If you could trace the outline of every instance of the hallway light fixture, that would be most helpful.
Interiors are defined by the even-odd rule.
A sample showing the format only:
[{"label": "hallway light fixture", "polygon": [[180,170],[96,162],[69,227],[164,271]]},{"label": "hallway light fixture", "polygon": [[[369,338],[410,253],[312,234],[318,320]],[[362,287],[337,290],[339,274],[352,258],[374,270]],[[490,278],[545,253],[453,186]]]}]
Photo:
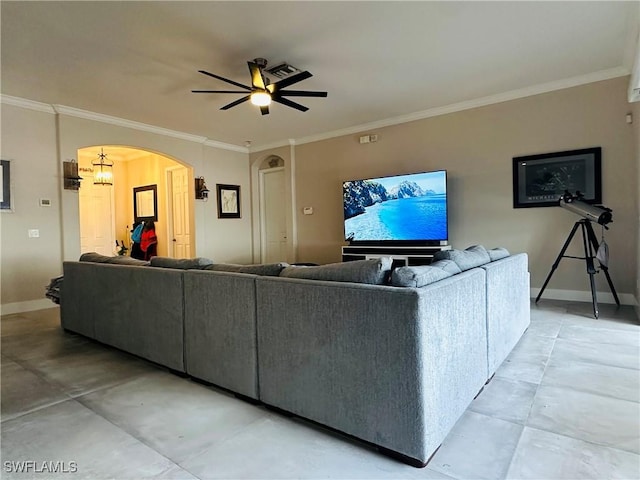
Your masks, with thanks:
[{"label": "hallway light fixture", "polygon": [[113,179],[113,163],[109,163],[106,159],[106,155],[101,147],[101,153],[98,154],[98,160],[91,163],[94,167],[94,185],[112,185]]},{"label": "hallway light fixture", "polygon": [[205,183],[205,178],[201,176],[195,178],[195,198],[201,200],[207,201],[208,197],[209,191]]},{"label": "hallway light fixture", "polygon": [[82,179],[78,174],[78,164],[73,160],[63,162],[64,189],[71,190],[78,190],[80,187],[80,183]]}]

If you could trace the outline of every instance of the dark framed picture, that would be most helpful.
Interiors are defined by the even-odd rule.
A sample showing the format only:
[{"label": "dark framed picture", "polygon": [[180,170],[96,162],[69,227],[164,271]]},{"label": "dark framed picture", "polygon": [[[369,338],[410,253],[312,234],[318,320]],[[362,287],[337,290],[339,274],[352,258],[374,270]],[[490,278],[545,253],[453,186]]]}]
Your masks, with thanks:
[{"label": "dark framed picture", "polygon": [[134,216],[134,220],[136,223],[142,221],[158,221],[157,202],[157,185],[148,185],[146,186],[134,187],[133,192]]},{"label": "dark framed picture", "polygon": [[10,161],[6,160],[1,160],[0,163],[1,168],[0,169],[0,211],[12,211],[11,190]]},{"label": "dark framed picture", "polygon": [[517,157],[513,157],[513,207],[518,208],[558,206],[560,197],[567,191],[575,195],[578,191],[584,196],[583,201],[592,204],[598,204],[602,202],[601,171],[601,147]]},{"label": "dark framed picture", "polygon": [[216,184],[217,198],[218,218],[241,218],[240,205],[240,186],[236,185]]}]

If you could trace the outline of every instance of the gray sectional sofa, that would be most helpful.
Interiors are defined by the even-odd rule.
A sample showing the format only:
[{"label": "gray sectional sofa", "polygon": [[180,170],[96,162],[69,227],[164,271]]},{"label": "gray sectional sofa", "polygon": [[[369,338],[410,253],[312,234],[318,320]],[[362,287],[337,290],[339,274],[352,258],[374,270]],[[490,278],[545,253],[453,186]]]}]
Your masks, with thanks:
[{"label": "gray sectional sofa", "polygon": [[514,347],[529,324],[529,274],[526,254],[510,255],[502,249],[487,250],[478,246],[467,249],[440,252],[431,266],[391,268],[391,259],[385,258],[311,267],[289,266],[282,264],[244,266],[217,264],[205,259],[177,260],[158,258],[134,264],[131,260],[85,253],[79,262],[64,262],[64,280],[61,291],[61,327],[87,336],[272,407],[289,412],[368,442],[412,465],[424,466],[464,411]]}]

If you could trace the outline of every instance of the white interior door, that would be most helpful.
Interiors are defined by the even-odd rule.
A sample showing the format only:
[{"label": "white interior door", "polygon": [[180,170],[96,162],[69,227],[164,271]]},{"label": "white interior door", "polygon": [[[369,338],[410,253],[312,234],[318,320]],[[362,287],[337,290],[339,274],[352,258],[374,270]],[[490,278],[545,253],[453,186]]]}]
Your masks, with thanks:
[{"label": "white interior door", "polygon": [[278,262],[287,260],[287,240],[286,217],[285,184],[284,168],[276,168],[260,171],[261,215],[261,241],[262,263]]},{"label": "white interior door", "polygon": [[79,190],[79,209],[81,252],[96,252],[103,255],[112,256],[116,250],[114,230],[113,199],[113,187],[106,185],[93,185],[93,175],[87,173],[83,173],[84,180]]},{"label": "white interior door", "polygon": [[173,258],[191,258],[192,254],[191,249],[191,237],[189,217],[189,204],[188,200],[189,190],[188,186],[189,182],[188,169],[183,167],[170,170],[171,196],[171,210],[172,214],[171,229],[171,242],[173,246],[172,251]]}]

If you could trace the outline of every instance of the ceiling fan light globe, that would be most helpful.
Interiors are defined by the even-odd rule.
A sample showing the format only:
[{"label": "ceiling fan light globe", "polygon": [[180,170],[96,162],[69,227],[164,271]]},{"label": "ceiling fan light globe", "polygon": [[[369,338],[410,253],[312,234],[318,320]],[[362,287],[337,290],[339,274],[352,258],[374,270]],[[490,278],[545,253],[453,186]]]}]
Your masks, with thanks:
[{"label": "ceiling fan light globe", "polygon": [[271,95],[267,92],[253,92],[251,96],[250,100],[253,105],[260,106],[266,106],[270,105],[271,101]]}]

